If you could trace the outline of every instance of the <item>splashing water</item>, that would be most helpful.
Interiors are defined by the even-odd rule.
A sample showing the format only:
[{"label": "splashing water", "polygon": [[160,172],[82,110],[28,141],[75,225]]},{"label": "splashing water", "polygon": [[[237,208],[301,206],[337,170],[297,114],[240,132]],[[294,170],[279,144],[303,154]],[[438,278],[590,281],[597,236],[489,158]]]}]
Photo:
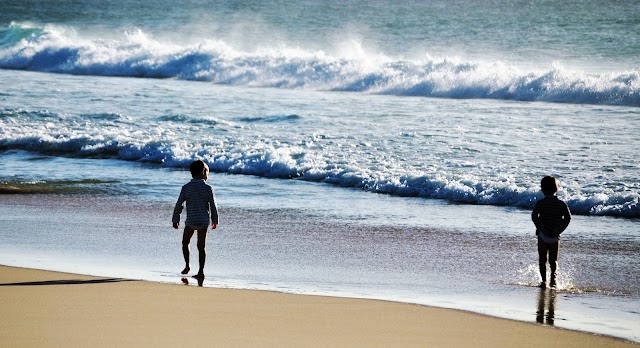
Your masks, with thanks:
[{"label": "splashing water", "polygon": [[350,40],[335,56],[322,50],[308,50],[288,47],[283,44],[275,48],[257,48],[252,51],[243,51],[220,39],[205,39],[194,44],[181,44],[156,39],[139,28],[127,29],[116,38],[107,40],[97,37],[83,37],[73,28],[50,25],[35,28],[29,25],[13,23],[8,27],[0,28],[0,68],[51,72],[80,75],[121,76],[155,78],[174,78],[223,84],[283,88],[342,91],[411,96],[465,99],[493,99],[612,105],[640,106],[640,71],[633,70],[603,73],[589,73],[565,68],[557,61],[548,69],[531,69],[497,61],[491,62],[467,61],[454,57],[433,57],[429,55],[417,60],[389,57],[382,53],[366,52],[361,43]]}]

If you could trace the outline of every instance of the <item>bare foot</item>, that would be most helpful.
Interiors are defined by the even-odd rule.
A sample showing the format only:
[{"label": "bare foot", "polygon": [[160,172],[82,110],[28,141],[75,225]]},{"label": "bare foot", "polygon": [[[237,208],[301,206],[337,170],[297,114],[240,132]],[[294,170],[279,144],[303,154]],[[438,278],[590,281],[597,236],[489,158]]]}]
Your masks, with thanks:
[{"label": "bare foot", "polygon": [[189,273],[190,269],[189,265],[188,267],[187,265],[182,272],[180,273],[184,275],[185,275]]},{"label": "bare foot", "polygon": [[193,278],[198,279],[204,279],[205,277],[203,273],[199,273],[195,275],[194,274]]}]

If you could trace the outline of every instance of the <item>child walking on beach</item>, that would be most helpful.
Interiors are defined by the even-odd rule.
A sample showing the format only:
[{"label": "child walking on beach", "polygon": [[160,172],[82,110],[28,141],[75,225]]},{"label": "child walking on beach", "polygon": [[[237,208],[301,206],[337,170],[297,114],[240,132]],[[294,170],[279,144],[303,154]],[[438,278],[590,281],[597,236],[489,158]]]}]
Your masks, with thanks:
[{"label": "child walking on beach", "polygon": [[179,227],[180,217],[185,201],[187,209],[185,225],[182,242],[182,249],[185,262],[185,268],[181,273],[185,275],[189,273],[190,269],[190,241],[195,231],[197,231],[197,244],[199,255],[199,272],[193,277],[197,279],[204,279],[204,268],[206,256],[205,247],[205,242],[209,223],[211,223],[211,228],[216,229],[218,222],[218,215],[213,188],[205,182],[208,180],[209,168],[202,160],[196,160],[190,166],[190,171],[193,179],[182,187],[178,200],[175,206],[172,219],[173,227],[177,230]]},{"label": "child walking on beach", "polygon": [[565,202],[557,198],[558,186],[558,182],[556,178],[551,176],[545,176],[541,181],[541,190],[544,194],[544,198],[537,201],[532,213],[532,219],[536,228],[536,234],[538,238],[538,248],[540,273],[542,280],[539,287],[546,288],[547,282],[546,272],[547,254],[551,272],[550,279],[550,288],[556,288],[556,276],[560,234],[566,229],[570,222],[571,218],[571,214]]}]

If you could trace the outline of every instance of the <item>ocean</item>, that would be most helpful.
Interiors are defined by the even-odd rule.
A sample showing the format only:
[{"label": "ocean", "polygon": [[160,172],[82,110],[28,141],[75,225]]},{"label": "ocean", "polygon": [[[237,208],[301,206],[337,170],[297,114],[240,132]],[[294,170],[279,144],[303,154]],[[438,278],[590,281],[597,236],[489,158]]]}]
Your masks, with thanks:
[{"label": "ocean", "polygon": [[[631,1],[385,1],[183,1],[179,6],[170,1],[0,1],[0,264],[162,282],[181,282],[180,233],[170,227],[171,214],[181,186],[190,179],[188,165],[196,158],[208,162],[221,216],[220,227],[209,236],[206,286],[258,289],[309,294],[381,299],[468,310],[491,315],[616,336],[640,342],[640,34],[640,3]],[[529,213],[540,195],[539,181],[546,174],[560,179],[559,197],[566,201],[574,216],[561,241],[558,290],[539,291],[535,231]]]}]

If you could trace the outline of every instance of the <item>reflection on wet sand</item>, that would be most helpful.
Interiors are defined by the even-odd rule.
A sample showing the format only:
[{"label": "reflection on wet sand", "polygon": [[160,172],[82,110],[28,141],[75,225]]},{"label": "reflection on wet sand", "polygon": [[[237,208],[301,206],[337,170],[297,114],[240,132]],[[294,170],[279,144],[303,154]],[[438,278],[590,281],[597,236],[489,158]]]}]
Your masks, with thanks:
[{"label": "reflection on wet sand", "polygon": [[548,289],[540,289],[538,296],[538,303],[536,315],[536,322],[543,324],[554,325],[555,312],[556,298],[556,291]]}]

